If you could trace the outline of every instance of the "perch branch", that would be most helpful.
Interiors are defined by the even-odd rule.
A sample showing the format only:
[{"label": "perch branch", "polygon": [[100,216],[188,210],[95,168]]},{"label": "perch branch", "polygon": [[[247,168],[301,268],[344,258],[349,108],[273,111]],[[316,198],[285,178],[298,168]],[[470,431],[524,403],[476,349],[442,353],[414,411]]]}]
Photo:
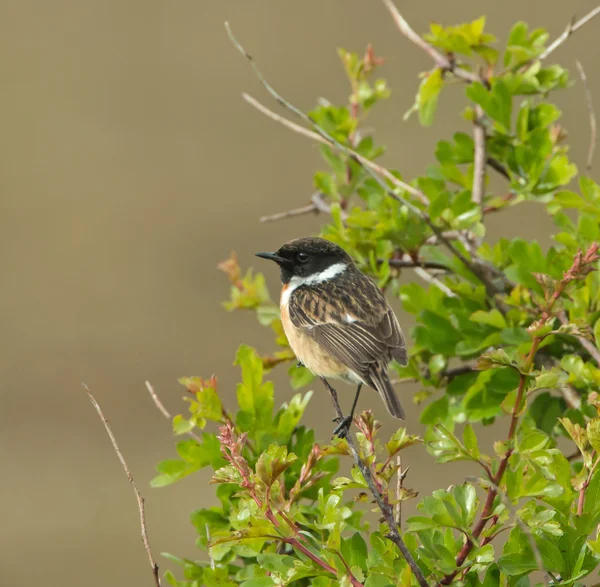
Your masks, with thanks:
[{"label": "perch branch", "polygon": [[549,56],[549,55],[561,45],[573,34],[600,13],[600,6],[598,6],[576,22],[571,21],[567,26],[564,32],[541,53],[538,59],[542,60]]},{"label": "perch branch", "polygon": [[590,141],[586,165],[587,172],[591,171],[597,138],[597,124],[595,112],[593,105],[593,101],[590,89],[585,71],[581,63],[576,59],[576,65],[581,79],[584,86],[585,97],[586,101],[586,107],[588,112],[590,128]]},{"label": "perch branch", "polygon": [[473,82],[482,81],[478,75],[457,66],[455,62],[450,59],[424,40],[420,35],[415,32],[399,11],[392,0],[383,0],[384,4],[391,14],[394,21],[400,32],[412,42],[427,53],[432,58],[436,65],[444,71],[450,72],[456,76],[470,83]]},{"label": "perch branch", "polygon": [[[395,519],[393,509],[377,488],[369,467],[364,463],[357,450],[350,434],[348,434],[346,440],[350,452],[353,458],[355,463],[359,469],[388,525],[389,531],[386,537],[396,544],[405,559],[409,565],[416,579],[421,587],[428,587],[428,583],[419,567],[401,537],[398,526]],[[343,414],[339,404],[337,393],[324,378],[323,381],[330,394],[335,411],[338,418],[343,419]]]},{"label": "perch branch", "polygon": [[140,519],[141,535],[144,546],[148,556],[154,579],[154,583],[156,587],[160,587],[159,568],[155,561],[150,546],[146,526],[144,499],[138,489],[125,459],[118,445],[109,423],[97,401],[85,383],[81,384],[101,419],[110,439],[114,449],[119,459],[129,481],[133,488],[138,505]]}]

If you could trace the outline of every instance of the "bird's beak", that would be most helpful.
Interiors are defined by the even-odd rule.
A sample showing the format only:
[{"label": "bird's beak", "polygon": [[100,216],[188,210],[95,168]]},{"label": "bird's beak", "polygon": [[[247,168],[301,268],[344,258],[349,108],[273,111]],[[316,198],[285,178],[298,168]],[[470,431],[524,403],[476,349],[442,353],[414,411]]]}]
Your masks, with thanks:
[{"label": "bird's beak", "polygon": [[289,260],[279,256],[275,253],[267,252],[260,252],[255,254],[256,256],[276,262],[279,266],[291,264]]}]

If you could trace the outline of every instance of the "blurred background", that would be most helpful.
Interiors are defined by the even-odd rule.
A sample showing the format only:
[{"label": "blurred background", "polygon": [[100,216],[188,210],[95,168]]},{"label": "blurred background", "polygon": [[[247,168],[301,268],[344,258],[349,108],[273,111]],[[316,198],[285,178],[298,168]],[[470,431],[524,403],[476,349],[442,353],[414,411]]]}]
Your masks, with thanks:
[{"label": "blurred background", "polygon": [[[464,104],[460,90],[446,89],[433,127],[423,130],[415,119],[401,121],[417,90],[417,73],[432,66],[427,57],[398,33],[381,3],[355,0],[307,0],[303,2],[178,0],[102,0],[41,2],[6,0],[0,1],[0,269],[0,397],[0,585],[151,585],[150,570],[140,539],[136,502],[102,425],[80,386],[85,381],[103,407],[146,501],[149,536],[162,571],[170,566],[160,552],[197,558],[189,512],[213,503],[206,476],[197,475],[165,490],[148,488],[157,461],[175,456],[170,425],[151,403],[143,383],[148,378],[173,414],[181,411],[183,391],[177,376],[218,374],[222,392],[232,406],[238,373],[231,363],[242,340],[268,353],[272,336],[249,314],[227,314],[220,306],[230,287],[215,265],[236,250],[244,267],[253,264],[266,271],[272,294],[278,291],[276,268],[257,264],[252,252],[273,249],[288,239],[316,232],[323,218],[307,217],[260,225],[259,216],[307,204],[312,191],[312,175],[321,164],[314,144],[267,119],[244,103],[239,95],[246,90],[273,107],[245,61],[229,43],[223,25],[226,19],[277,90],[306,111],[322,96],[335,103],[345,102],[349,91],[335,48],[363,51],[369,42],[386,61],[381,74],[389,79],[393,94],[370,118],[377,142],[389,146],[383,161],[413,178],[432,160],[435,142],[463,126],[459,114]],[[503,41],[513,21],[523,20],[559,35],[574,14],[583,15],[595,2],[546,0],[490,2],[399,2],[405,17],[421,33],[433,19],[448,25],[486,15],[489,29]],[[575,58],[583,62],[598,109],[600,95],[598,18],[571,38],[551,57],[575,71]],[[559,97],[575,163],[583,167],[590,137],[582,84],[578,82]],[[547,243],[552,229],[540,207],[490,216],[490,239],[518,234]],[[405,453],[412,466],[406,484],[423,494],[462,479],[465,469],[432,467],[421,446]],[[310,413],[321,439],[327,439],[331,429],[329,401],[319,387]],[[406,385],[402,390],[410,432],[419,433],[418,410],[409,399],[416,389]],[[284,371],[275,374],[278,404],[291,395]],[[391,424],[378,401],[372,404],[390,432]],[[407,329],[412,322],[396,305]]]}]

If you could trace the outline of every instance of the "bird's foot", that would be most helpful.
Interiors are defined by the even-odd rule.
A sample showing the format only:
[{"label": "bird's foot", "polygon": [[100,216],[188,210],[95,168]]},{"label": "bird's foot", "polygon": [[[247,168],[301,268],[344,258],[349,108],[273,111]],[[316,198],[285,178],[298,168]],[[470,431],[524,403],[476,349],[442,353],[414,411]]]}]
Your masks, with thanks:
[{"label": "bird's foot", "polygon": [[347,436],[353,420],[353,415],[348,416],[343,418],[335,418],[333,421],[339,424],[337,426],[333,431],[333,435],[343,439]]},{"label": "bird's foot", "polygon": [[296,365],[297,368],[302,367],[305,365],[300,361],[298,361]]}]

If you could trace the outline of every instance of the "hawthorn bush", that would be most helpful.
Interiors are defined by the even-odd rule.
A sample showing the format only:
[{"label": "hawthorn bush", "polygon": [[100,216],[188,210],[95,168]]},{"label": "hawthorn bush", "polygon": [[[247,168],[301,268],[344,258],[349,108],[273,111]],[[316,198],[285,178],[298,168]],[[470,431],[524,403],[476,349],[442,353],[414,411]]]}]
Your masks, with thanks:
[{"label": "hawthorn bush", "polygon": [[[351,88],[347,105],[320,104],[306,115],[274,92],[251,61],[266,89],[306,126],[305,134],[320,142],[324,168],[315,173],[311,209],[329,213],[320,234],[347,249],[358,265],[414,316],[408,367],[396,368],[398,379],[416,381],[421,389],[415,396],[426,431],[422,439],[400,428],[388,439],[381,438],[379,424],[370,410],[357,415],[350,440],[319,440],[302,419],[313,392],[279,392],[279,402],[266,375],[270,369],[288,367],[291,388],[298,390],[322,385],[305,368],[298,367],[281,328],[278,304],[268,293],[263,274],[241,270],[234,255],[220,265],[232,284],[228,310],[251,310],[274,334],[274,351],[266,357],[246,345],[238,349],[236,363],[241,371],[235,414],[225,410],[215,378],[186,377],[180,381],[191,394],[187,414],[174,417],[174,434],[188,437],[177,442],[178,459],[161,462],[153,486],[165,486],[209,466],[214,470],[215,501],[192,514],[200,555],[198,561],[168,557],[183,567],[181,580],[169,571],[165,579],[175,587],[306,585],[326,586],[457,585],[583,585],[584,577],[598,572],[600,544],[596,534],[600,518],[600,281],[597,270],[600,235],[600,186],[570,162],[559,110],[550,97],[570,86],[568,70],[549,61],[555,47],[546,31],[515,23],[503,52],[494,49],[495,37],[484,30],[485,18],[456,26],[431,25],[429,33],[418,37],[389,1],[384,1],[401,32],[433,58],[433,69],[423,73],[413,109],[423,126],[432,124],[440,92],[451,83],[465,93],[463,117],[473,125],[470,133],[459,132],[436,143],[435,161],[423,175],[406,184],[399,172],[373,163],[384,151],[362,127],[371,109],[391,93],[384,79],[375,77],[381,63],[369,46],[364,56],[339,51]],[[406,447],[423,441],[436,468],[456,459],[472,462],[472,475],[462,483],[421,498],[417,515],[402,521],[388,514],[417,493],[401,483],[410,458],[397,459]],[[531,201],[554,222],[553,245],[545,251],[537,242],[519,238],[486,242],[485,217]],[[479,450],[478,431],[499,419],[502,432],[489,455]],[[502,189],[494,194],[488,186],[491,173],[502,177]],[[407,285],[398,284],[403,270],[415,275]],[[375,509],[382,518],[369,524],[365,514]]]}]

